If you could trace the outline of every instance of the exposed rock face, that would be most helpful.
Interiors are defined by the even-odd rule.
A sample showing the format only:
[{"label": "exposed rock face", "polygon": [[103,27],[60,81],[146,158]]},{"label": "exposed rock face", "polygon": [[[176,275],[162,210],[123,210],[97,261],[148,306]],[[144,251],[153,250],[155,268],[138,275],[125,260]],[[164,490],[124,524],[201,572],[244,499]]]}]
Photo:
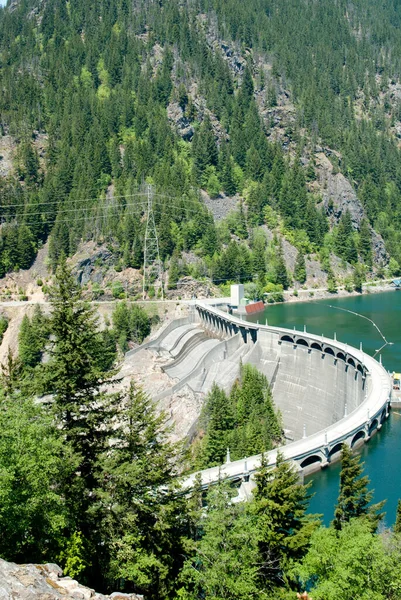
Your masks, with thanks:
[{"label": "exposed rock face", "polygon": [[184,114],[183,110],[177,102],[173,102],[168,105],[167,110],[167,115],[169,120],[175,127],[177,132],[180,137],[186,141],[191,141],[194,134],[194,129],[189,120]]},{"label": "exposed rock face", "polygon": [[97,593],[93,590],[82,585],[69,577],[62,577],[62,570],[55,564],[36,565],[32,564],[22,565],[7,562],[0,559],[0,600],[55,600],[59,599],[68,600],[112,600],[143,600],[143,596],[139,596],[135,594],[125,594],[116,592],[108,596]]},{"label": "exposed rock face", "polygon": [[210,211],[213,215],[214,221],[219,221],[226,218],[229,213],[236,210],[238,206],[240,200],[239,196],[230,197],[225,195],[224,193],[221,193],[218,198],[212,199],[205,191],[201,190],[202,199],[206,206]]},{"label": "exposed rock face", "polygon": [[[332,226],[338,224],[342,214],[348,210],[351,216],[352,224],[355,230],[359,230],[362,219],[366,216],[363,206],[357,197],[355,191],[347,179],[340,173],[333,174],[333,166],[323,152],[316,155],[318,171],[325,209]],[[382,237],[372,229],[372,243],[374,263],[385,265],[388,263],[389,259]]]},{"label": "exposed rock face", "polygon": [[97,266],[112,265],[113,263],[113,257],[110,251],[103,249],[89,257],[82,260],[78,263],[75,269],[78,282],[82,285],[84,285],[90,281],[100,283],[103,281],[103,275]]}]

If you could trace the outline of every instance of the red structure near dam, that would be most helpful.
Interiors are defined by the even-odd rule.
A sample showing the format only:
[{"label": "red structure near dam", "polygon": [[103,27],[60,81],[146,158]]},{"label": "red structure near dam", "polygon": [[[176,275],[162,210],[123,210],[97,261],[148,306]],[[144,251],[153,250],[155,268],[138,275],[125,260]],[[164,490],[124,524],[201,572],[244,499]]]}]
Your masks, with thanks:
[{"label": "red structure near dam", "polygon": [[259,301],[254,303],[246,305],[245,308],[246,314],[252,314],[260,312],[263,312],[265,307],[264,303],[261,301]]}]

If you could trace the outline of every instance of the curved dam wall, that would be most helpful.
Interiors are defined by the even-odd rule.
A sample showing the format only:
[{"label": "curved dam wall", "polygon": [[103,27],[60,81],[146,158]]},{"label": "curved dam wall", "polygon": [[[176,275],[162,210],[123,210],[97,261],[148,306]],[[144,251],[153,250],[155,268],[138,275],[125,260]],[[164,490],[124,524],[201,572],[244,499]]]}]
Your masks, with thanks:
[{"label": "curved dam wall", "polygon": [[[304,334],[295,338],[291,336],[294,342],[283,340],[283,333],[260,328],[254,349],[246,361],[254,365],[266,375],[271,385],[275,403],[282,413],[286,439],[292,441],[317,432],[330,426],[357,408],[364,401],[366,377],[362,367],[360,371],[345,361],[345,356],[338,359],[336,355],[341,352],[331,345],[334,355],[323,350],[322,344],[310,339]],[[326,343],[325,350],[329,348]],[[316,347],[310,347],[314,343]]]},{"label": "curved dam wall", "polygon": [[[188,317],[171,322],[152,340],[129,354],[145,348],[168,361],[162,368],[174,384],[154,397],[154,401],[162,400],[187,386],[193,393],[201,397],[208,393],[214,383],[228,391],[238,376],[241,362],[253,364],[265,374],[271,386],[275,403],[282,413],[286,443],[281,449],[287,459],[293,461],[302,472],[319,469],[339,457],[342,442],[351,446],[368,441],[373,433],[380,429],[387,416],[391,399],[391,387],[390,377],[382,365],[360,349],[354,348],[338,341],[304,332],[249,323],[232,316],[206,303],[191,301]],[[205,487],[217,482],[222,476],[243,482],[240,489],[252,482],[252,475],[260,464],[260,454],[201,471],[202,482]],[[266,454],[270,465],[275,465],[277,450],[273,450]],[[192,487],[196,473],[183,481],[184,487]]]},{"label": "curved dam wall", "polygon": [[[253,364],[266,375],[271,385],[276,406],[282,411],[287,443],[280,450],[302,470],[311,471],[326,466],[339,455],[342,443],[347,443],[351,448],[356,444],[368,441],[373,433],[381,428],[383,421],[387,418],[391,399],[391,386],[390,377],[382,365],[364,352],[335,340],[303,332],[248,323],[205,304],[194,302],[192,306],[192,318],[209,334],[225,340],[235,335],[247,349],[242,361]],[[247,483],[260,464],[261,456],[257,455],[201,471],[203,486],[216,483],[222,476]],[[275,465],[277,449],[266,454],[269,464]],[[184,480],[184,487],[190,488],[194,484],[195,473]],[[214,381],[219,383],[218,375]]]}]

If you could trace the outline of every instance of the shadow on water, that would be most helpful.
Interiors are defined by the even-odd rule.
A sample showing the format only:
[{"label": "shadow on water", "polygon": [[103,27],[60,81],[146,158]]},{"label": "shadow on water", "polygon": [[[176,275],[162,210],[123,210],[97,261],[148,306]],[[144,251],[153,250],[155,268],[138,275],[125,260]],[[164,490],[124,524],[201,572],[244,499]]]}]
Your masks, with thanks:
[{"label": "shadow on water", "polygon": [[[333,337],[335,331],[339,340],[358,347],[362,341],[364,351],[372,355],[383,343],[379,334],[373,325],[367,320],[343,311],[330,308],[329,304],[365,315],[374,321],[387,339],[394,343],[381,351],[383,364],[390,371],[401,371],[401,293],[392,291],[384,293],[357,296],[348,298],[268,306],[262,315],[249,316],[249,321],[264,323],[267,318],[268,324],[303,330],[305,324],[308,332]],[[375,490],[374,501],[386,500],[386,524],[391,526],[394,522],[397,502],[401,495],[401,411],[393,410],[390,418],[383,426],[381,431],[358,450],[365,462],[365,471],[371,480],[370,487]],[[340,463],[336,463],[324,470],[307,477],[305,481],[312,481],[311,490],[314,494],[310,506],[310,511],[323,514],[325,524],[329,523],[333,517],[334,507],[338,496]]]}]

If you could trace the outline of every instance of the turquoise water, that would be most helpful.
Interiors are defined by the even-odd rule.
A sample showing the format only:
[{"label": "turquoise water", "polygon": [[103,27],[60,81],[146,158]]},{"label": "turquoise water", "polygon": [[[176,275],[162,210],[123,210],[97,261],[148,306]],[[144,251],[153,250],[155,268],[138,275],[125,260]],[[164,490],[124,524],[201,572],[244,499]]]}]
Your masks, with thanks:
[{"label": "turquoise water", "polygon": [[[401,371],[401,292],[392,291],[383,293],[366,295],[339,299],[275,305],[268,306],[264,313],[248,317],[249,321],[265,323],[266,318],[271,325],[302,329],[306,324],[307,331],[332,337],[336,331],[337,339],[358,347],[361,341],[365,351],[373,355],[384,343],[377,329],[368,320],[338,309],[344,309],[361,314],[374,321],[387,340],[393,344],[383,349],[381,353],[384,366],[391,371]],[[380,432],[361,448],[360,452],[365,463],[365,471],[371,479],[370,487],[375,490],[374,502],[386,499],[386,525],[394,524],[397,501],[401,496],[401,411],[393,410],[390,417]],[[305,478],[313,482],[311,490],[314,494],[310,506],[310,511],[323,514],[324,522],[328,524],[333,517],[334,506],[337,500],[341,465],[337,463],[324,470]]]}]

